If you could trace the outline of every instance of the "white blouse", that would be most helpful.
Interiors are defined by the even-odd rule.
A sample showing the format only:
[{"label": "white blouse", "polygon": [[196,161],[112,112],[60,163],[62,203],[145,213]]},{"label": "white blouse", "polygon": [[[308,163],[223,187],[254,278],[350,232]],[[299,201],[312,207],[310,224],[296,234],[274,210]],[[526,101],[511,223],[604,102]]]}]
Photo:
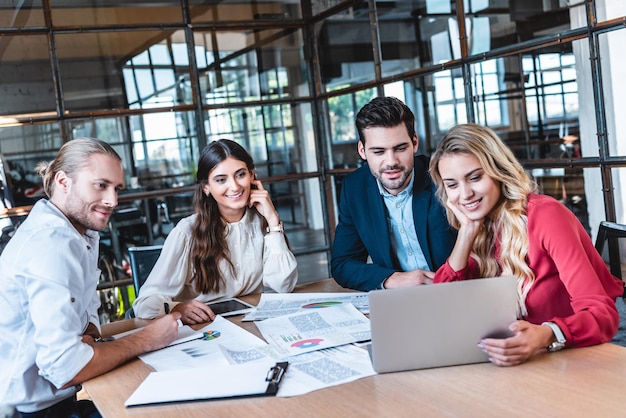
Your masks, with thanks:
[{"label": "white blouse", "polygon": [[151,318],[164,314],[164,303],[168,303],[172,309],[176,304],[195,299],[204,303],[254,293],[261,293],[264,285],[279,293],[291,292],[295,286],[298,278],[296,258],[289,249],[282,233],[266,233],[261,228],[261,216],[255,211],[248,209],[241,220],[227,225],[227,242],[234,271],[231,271],[230,264],[225,260],[220,261],[220,270],[224,278],[223,287],[219,293],[199,294],[194,288],[192,280],[193,268],[190,258],[192,228],[196,217],[195,214],[181,220],[167,236],[161,254],[149,276],[139,292],[138,296],[133,305],[134,314],[140,318]]}]

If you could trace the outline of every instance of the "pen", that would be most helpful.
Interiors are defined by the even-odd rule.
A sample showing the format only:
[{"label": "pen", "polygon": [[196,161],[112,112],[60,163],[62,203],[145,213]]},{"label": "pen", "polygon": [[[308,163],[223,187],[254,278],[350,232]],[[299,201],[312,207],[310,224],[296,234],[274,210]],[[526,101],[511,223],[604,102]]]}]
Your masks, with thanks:
[{"label": "pen", "polygon": [[168,303],[164,303],[164,310],[166,315],[170,313],[169,305]]}]

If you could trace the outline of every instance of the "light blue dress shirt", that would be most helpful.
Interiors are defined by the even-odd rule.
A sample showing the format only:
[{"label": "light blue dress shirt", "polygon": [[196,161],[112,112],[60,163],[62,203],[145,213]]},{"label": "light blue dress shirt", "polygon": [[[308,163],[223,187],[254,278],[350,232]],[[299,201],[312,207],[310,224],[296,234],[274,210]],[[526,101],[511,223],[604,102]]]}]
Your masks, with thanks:
[{"label": "light blue dress shirt", "polygon": [[387,221],[389,228],[392,253],[399,268],[403,271],[409,271],[417,269],[430,270],[418,240],[414,224],[412,199],[413,195],[414,174],[412,172],[409,185],[401,192],[396,196],[392,195],[385,190],[378,180],[377,183],[387,209]]}]

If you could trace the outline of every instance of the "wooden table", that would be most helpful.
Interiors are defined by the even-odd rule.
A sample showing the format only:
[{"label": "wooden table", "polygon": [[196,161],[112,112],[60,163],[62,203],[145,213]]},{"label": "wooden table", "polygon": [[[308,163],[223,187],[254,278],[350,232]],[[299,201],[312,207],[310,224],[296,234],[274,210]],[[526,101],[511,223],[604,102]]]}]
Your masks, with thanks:
[{"label": "wooden table", "polygon": [[[248,417],[354,417],[427,417],[438,416],[455,417],[516,416],[533,417],[599,417],[626,416],[626,348],[611,344],[567,350],[556,353],[539,355],[521,366],[503,368],[487,363],[376,375],[349,383],[290,398],[259,398],[239,400],[225,400],[172,404],[125,409],[124,402],[150,372],[149,367],[139,360],[135,360],[118,369],[84,383],[84,387],[104,417]],[[317,283],[298,287],[296,291],[307,292],[340,291],[331,279]],[[141,319],[110,324],[106,331],[119,332],[125,327],[142,325]],[[254,324],[242,323],[246,329],[260,336]],[[258,296],[246,297],[249,301],[258,301]],[[216,383],[207,375],[207,385]]]}]

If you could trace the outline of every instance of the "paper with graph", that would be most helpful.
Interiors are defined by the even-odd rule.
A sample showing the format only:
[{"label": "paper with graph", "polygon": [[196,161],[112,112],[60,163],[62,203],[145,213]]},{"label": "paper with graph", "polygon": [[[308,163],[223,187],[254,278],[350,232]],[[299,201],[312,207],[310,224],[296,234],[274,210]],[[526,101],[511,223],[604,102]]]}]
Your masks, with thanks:
[{"label": "paper with graph", "polygon": [[296,355],[331,347],[357,342],[370,340],[371,333],[369,319],[362,314],[352,304],[341,304],[333,306],[312,308],[293,314],[272,318],[255,323],[265,339],[280,355],[287,356]]}]

